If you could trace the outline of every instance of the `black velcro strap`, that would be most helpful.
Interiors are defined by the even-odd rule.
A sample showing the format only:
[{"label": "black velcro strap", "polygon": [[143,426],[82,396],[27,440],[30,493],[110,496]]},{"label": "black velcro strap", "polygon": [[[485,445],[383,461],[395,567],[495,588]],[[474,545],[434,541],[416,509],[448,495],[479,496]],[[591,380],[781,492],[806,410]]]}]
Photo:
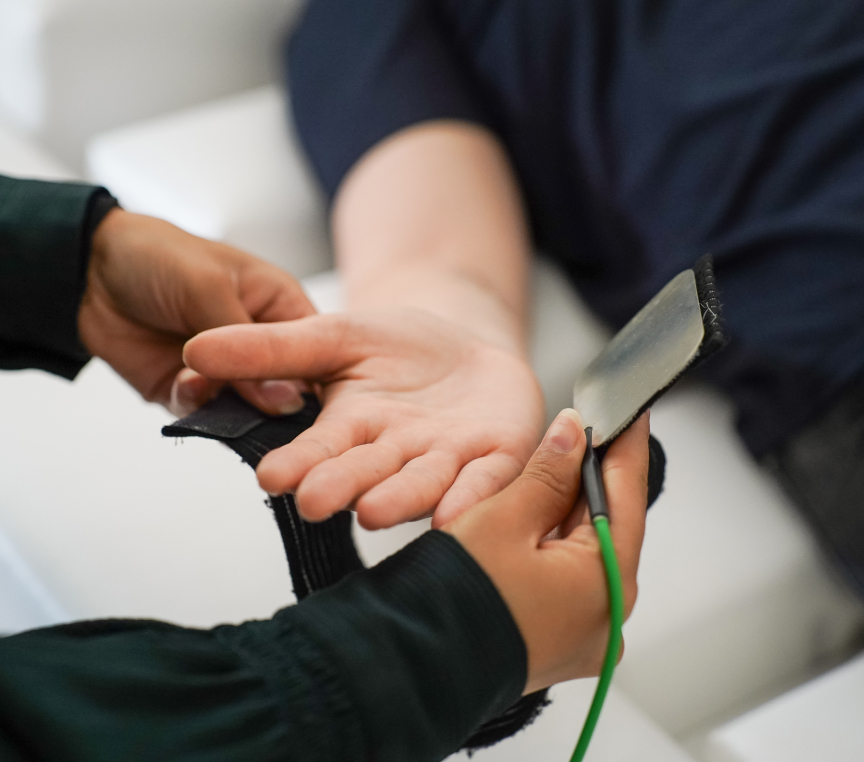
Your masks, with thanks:
[{"label": "black velcro strap", "polygon": [[[290,442],[298,435],[312,425],[320,411],[320,404],[314,395],[304,395],[306,406],[297,414],[285,416],[267,416],[245,401],[233,389],[225,389],[219,396],[190,415],[162,429],[163,435],[173,437],[193,436],[219,440],[232,449],[252,468],[256,468],[262,457],[270,451]],[[300,517],[293,496],[289,494],[276,497],[268,497],[268,504],[273,511],[286,554],[296,597],[301,600],[311,593],[328,587],[349,573],[364,568],[352,538],[352,513],[340,512],[320,523],[307,522]]]},{"label": "black velcro strap", "polygon": [[[215,398],[190,415],[162,429],[163,436],[172,437],[202,437],[220,441],[232,449],[251,467],[256,468],[262,457],[270,451],[290,442],[303,431],[311,427],[320,411],[320,403],[314,395],[305,394],[306,407],[296,414],[284,416],[268,416],[244,400],[232,389],[226,388]],[[304,521],[299,514],[292,494],[268,498],[268,504],[273,511],[285,550],[295,594],[299,600],[340,580],[346,575],[363,567],[352,537],[353,514],[342,510],[326,521],[315,523]],[[463,748],[474,749],[490,746],[514,734],[532,722],[549,702],[545,689],[522,698],[506,711],[485,723],[464,743]]]}]

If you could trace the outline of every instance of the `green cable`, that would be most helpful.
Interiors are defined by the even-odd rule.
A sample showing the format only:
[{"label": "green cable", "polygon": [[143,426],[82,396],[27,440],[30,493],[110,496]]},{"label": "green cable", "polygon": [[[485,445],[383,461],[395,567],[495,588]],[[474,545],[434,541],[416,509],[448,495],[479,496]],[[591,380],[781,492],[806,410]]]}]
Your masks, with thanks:
[{"label": "green cable", "polygon": [[570,762],[582,762],[594,731],[610,685],[620,652],[622,640],[622,628],[624,620],[624,608],[623,587],[617,559],[607,517],[599,514],[592,519],[600,544],[602,558],[606,575],[610,606],[610,629],[606,652],[598,683],[577,744]]}]

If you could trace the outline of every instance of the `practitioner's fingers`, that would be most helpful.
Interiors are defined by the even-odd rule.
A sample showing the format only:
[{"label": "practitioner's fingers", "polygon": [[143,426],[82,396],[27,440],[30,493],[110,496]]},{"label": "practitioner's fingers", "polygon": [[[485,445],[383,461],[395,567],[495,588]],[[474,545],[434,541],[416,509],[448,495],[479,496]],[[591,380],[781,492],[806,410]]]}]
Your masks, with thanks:
[{"label": "practitioner's fingers", "polygon": [[462,512],[499,492],[516,479],[522,469],[522,463],[515,455],[503,452],[496,452],[473,460],[463,467],[459,474],[441,499],[435,511],[432,524],[433,528],[438,528],[459,516]]},{"label": "practitioner's fingers", "polygon": [[[262,411],[270,415],[284,415],[296,413],[305,406],[301,391],[308,390],[308,385],[303,382],[284,380],[267,380],[263,381],[238,381],[231,384],[243,397]],[[181,417],[189,414],[214,397],[225,385],[226,381],[209,379],[193,370],[184,367],[177,375],[172,386],[169,407],[172,413]]]},{"label": "practitioner's fingers", "polygon": [[282,269],[256,259],[250,256],[240,274],[239,284],[243,302],[255,323],[269,323],[292,320],[315,314],[316,310],[298,281]]},{"label": "practitioner's fingers", "polygon": [[635,579],[644,535],[647,508],[649,455],[648,440],[650,431],[649,416],[647,412],[611,445],[603,460],[602,469],[610,513],[610,527],[623,577]]},{"label": "practitioner's fingers", "polygon": [[177,373],[171,387],[170,398],[167,406],[171,413],[180,418],[190,414],[215,396],[221,388],[225,385],[225,381],[213,381],[188,368],[184,368]]},{"label": "practitioner's fingers", "polygon": [[240,395],[260,410],[269,415],[287,415],[296,413],[303,409],[305,402],[302,396],[302,391],[309,391],[309,385],[302,381],[274,379],[261,381],[236,381],[231,384]]},{"label": "practitioner's fingers", "polygon": [[506,491],[512,509],[518,516],[522,531],[537,542],[562,522],[574,506],[581,483],[581,462],[585,451],[586,441],[579,414],[574,409],[564,409],[553,421],[539,447],[519,478]]},{"label": "practitioner's fingers", "polygon": [[580,526],[586,526],[591,524],[591,521],[587,506],[587,500],[583,492],[578,497],[574,507],[561,524],[558,534],[559,539],[569,536],[573,530]]},{"label": "practitioner's fingers", "polygon": [[[564,409],[553,421],[540,445],[519,477],[502,492],[483,503],[491,509],[501,512],[501,522],[513,536],[525,538],[534,545],[561,523],[573,508],[580,488],[580,467],[586,444],[585,436],[578,413],[572,409]],[[471,516],[470,510],[464,516]]]},{"label": "practitioner's fingers", "polygon": [[358,361],[368,354],[369,331],[340,315],[316,315],[288,322],[234,325],[204,331],[188,341],[184,348],[184,361],[189,367],[210,378],[219,379],[249,379],[322,378],[336,372]]},{"label": "practitioner's fingers", "polygon": [[355,502],[358,520],[364,528],[371,529],[387,528],[402,522],[421,518],[428,515],[435,507],[458,474],[462,462],[450,450],[436,449],[411,459],[400,471],[371,489]]},{"label": "practitioner's fingers", "polygon": [[358,446],[348,450],[338,457],[325,460],[312,468],[302,480],[295,493],[298,509],[305,519],[322,520],[347,507],[374,486],[397,473],[405,463],[405,452],[393,442],[379,440],[373,443]]},{"label": "practitioner's fingers", "polygon": [[[581,522],[563,539],[543,539],[571,513],[579,493],[581,464],[585,449],[585,436],[577,412],[566,409],[556,418],[522,475],[504,490],[443,527],[444,531],[453,534],[493,580],[513,615],[529,653],[527,692],[564,680],[596,674],[602,662],[608,636],[608,597],[596,530]],[[640,421],[611,447],[604,460],[612,526],[621,560],[626,606],[629,612],[636,597],[636,571],[646,503],[645,474],[647,467],[647,422]],[[579,517],[569,516],[575,524]]]}]

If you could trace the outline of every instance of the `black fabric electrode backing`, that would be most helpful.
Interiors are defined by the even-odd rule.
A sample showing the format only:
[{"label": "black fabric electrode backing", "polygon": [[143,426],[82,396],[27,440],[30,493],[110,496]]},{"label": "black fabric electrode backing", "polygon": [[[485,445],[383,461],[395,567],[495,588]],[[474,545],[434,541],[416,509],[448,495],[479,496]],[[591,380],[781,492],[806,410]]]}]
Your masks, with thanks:
[{"label": "black fabric electrode backing", "polygon": [[[266,453],[290,442],[313,424],[321,409],[319,400],[312,394],[304,394],[305,408],[296,414],[276,417],[266,415],[244,400],[232,389],[226,388],[215,398],[190,415],[162,429],[163,436],[179,438],[199,437],[217,440],[228,446],[254,469]],[[348,574],[364,568],[354,543],[352,532],[353,514],[343,510],[323,522],[307,522],[300,517],[293,496],[288,494],[267,499],[280,532],[296,597],[300,601],[311,593],[334,584]],[[484,748],[511,736],[533,721],[548,702],[546,689],[522,697],[507,710],[483,724],[462,746],[467,749]],[[661,492],[665,468],[665,457],[658,441],[651,437],[649,454],[649,506]]]}]

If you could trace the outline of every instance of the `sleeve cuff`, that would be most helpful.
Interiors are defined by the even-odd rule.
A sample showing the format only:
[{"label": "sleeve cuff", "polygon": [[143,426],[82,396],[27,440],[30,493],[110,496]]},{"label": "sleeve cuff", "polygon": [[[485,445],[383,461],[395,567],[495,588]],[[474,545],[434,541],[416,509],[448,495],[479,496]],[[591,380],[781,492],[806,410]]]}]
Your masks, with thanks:
[{"label": "sleeve cuff", "polygon": [[77,318],[81,299],[85,291],[92,233],[104,217],[118,203],[105,189],[79,183],[56,183],[0,177],[0,247],[4,253],[0,260],[0,367],[5,369],[38,368],[72,379],[89,358],[78,337]]},{"label": "sleeve cuff", "polygon": [[[298,631],[317,649],[321,663],[326,663],[342,698],[338,703],[350,708],[358,727],[363,729],[370,758],[378,760],[438,760],[457,750],[478,726],[519,700],[527,678],[527,656],[524,643],[510,612],[491,581],[458,542],[446,533],[431,531],[372,569],[353,574],[338,584],[278,614],[270,621],[256,623],[255,647],[246,632],[243,647],[259,650],[259,658],[272,664],[271,676],[278,682],[280,642],[287,646]],[[289,693],[291,685],[275,686],[278,691]]]},{"label": "sleeve cuff", "polygon": [[345,175],[366,152],[389,136],[409,126],[433,120],[460,120],[492,127],[488,106],[471,74],[462,61],[443,11],[428,0],[401,0],[397,3],[359,2],[355,0],[322,0],[309,4],[288,45],[287,56],[291,102],[298,133],[327,194],[332,199]]}]

